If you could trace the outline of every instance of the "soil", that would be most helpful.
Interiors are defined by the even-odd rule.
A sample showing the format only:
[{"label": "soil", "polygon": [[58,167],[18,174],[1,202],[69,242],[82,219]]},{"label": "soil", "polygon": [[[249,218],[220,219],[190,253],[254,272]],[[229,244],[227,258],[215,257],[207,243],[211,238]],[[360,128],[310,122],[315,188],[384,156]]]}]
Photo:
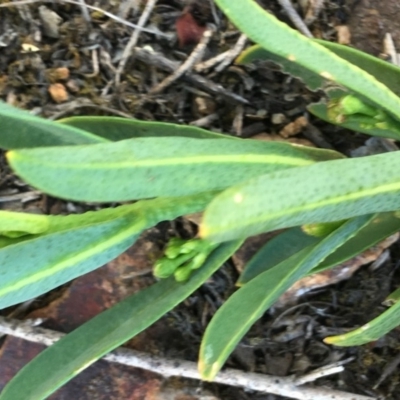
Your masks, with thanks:
[{"label": "soil", "polygon": [[[117,68],[133,29],[95,10],[90,11],[91,22],[86,22],[79,6],[62,1],[51,3],[37,2],[27,5],[0,8],[0,99],[45,118],[58,119],[75,115],[112,115],[201,126],[207,129],[241,137],[274,140],[287,140],[338,150],[348,155],[365,144],[367,136],[325,124],[307,113],[306,106],[323,95],[307,90],[302,82],[281,73],[277,67],[266,63],[257,63],[246,66],[231,65],[219,72],[212,69],[181,77],[158,94],[148,94],[190,54],[207,23],[216,24],[217,28],[203,58],[211,58],[233,47],[241,34],[204,1],[160,0],[152,12],[147,27],[167,35],[141,32],[137,46],[150,48],[160,56],[152,59],[137,55],[129,58],[121,76],[120,86],[113,83]],[[400,399],[397,387],[400,377],[397,367],[400,344],[400,329],[395,329],[377,342],[360,347],[334,348],[321,342],[325,336],[364,324],[383,311],[382,302],[400,283],[399,261],[400,247],[398,241],[391,246],[388,259],[376,270],[364,268],[349,279],[297,298],[283,308],[274,308],[253,326],[226,365],[244,370],[284,376],[303,373],[338,360],[352,358],[342,373],[319,379],[313,385],[388,399]],[[176,221],[163,223],[145,233],[131,249],[107,265],[34,301],[25,307],[2,310],[1,314],[20,318],[35,317],[47,318],[43,326],[65,332],[70,331],[123,298],[153,283],[151,267],[171,236],[194,237],[197,225],[183,217]],[[129,347],[151,353],[195,361],[203,332],[215,311],[235,289],[240,267],[268,237],[260,237],[230,261],[208,282],[192,296],[161,320],[129,342]],[[154,374],[125,367],[111,366],[101,360],[53,395],[51,399],[211,399],[276,400],[284,398],[269,394],[251,393],[236,388],[177,379],[165,380]],[[399,3],[391,0],[325,0],[309,28],[316,37],[337,41],[337,26],[347,26],[351,34],[351,45],[375,55],[383,55],[383,37],[389,32],[400,49]],[[93,205],[67,202],[35,192],[13,175],[2,158],[0,162],[0,197],[9,199],[0,203],[0,209],[56,214],[79,213],[94,209]],[[43,347],[10,337],[3,338],[0,354],[0,388]],[[123,15],[127,1],[86,0],[87,3],[116,15]],[[292,24],[276,0],[258,2],[286,23]],[[144,10],[140,1],[132,1],[135,6],[123,18],[136,24]],[[288,139],[281,135],[288,125],[305,117],[309,120]],[[177,32],[175,23],[184,17],[189,26]],[[301,16],[308,11],[298,6]],[[0,5],[12,3],[5,0]]]}]

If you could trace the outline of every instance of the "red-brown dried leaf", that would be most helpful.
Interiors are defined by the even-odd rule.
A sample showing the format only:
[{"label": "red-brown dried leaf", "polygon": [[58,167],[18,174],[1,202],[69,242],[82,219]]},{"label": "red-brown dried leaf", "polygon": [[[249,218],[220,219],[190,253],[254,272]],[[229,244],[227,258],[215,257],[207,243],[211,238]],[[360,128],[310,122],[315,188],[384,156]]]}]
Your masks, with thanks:
[{"label": "red-brown dried leaf", "polygon": [[192,44],[197,44],[200,40],[203,34],[206,29],[206,27],[199,24],[190,11],[190,9],[186,8],[181,16],[177,20],[175,25],[180,47],[183,47]]}]

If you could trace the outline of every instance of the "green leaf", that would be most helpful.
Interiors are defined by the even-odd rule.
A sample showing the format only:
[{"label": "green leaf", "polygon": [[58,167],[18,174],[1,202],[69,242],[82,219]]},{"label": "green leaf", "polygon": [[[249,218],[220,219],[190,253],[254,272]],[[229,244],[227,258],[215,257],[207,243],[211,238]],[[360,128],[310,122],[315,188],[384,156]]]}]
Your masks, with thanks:
[{"label": "green leaf", "polygon": [[204,334],[200,350],[199,369],[202,378],[206,380],[213,380],[230,354],[255,321],[259,319],[264,313],[291,285],[304,276],[337,248],[352,237],[364,226],[371,221],[374,215],[365,215],[346,222],[335,231],[325,238],[318,244],[309,246],[293,256],[254,278],[232,295],[222,306],[213,317]]},{"label": "green leaf", "polygon": [[44,351],[18,373],[3,390],[0,396],[0,400],[37,400],[44,399],[69,380],[103,356],[145,329],[186,298],[211,276],[236,250],[240,246],[241,242],[224,243],[212,253],[201,269],[195,271],[186,283],[178,283],[172,278],[160,282],[126,299],[110,309],[102,313],[72,332]]},{"label": "green leaf", "polygon": [[379,316],[361,327],[345,334],[334,336],[324,338],[325,343],[337,346],[357,346],[377,340],[396,327],[400,325],[400,303],[398,300],[395,304]]},{"label": "green leaf", "polygon": [[42,148],[11,151],[7,156],[11,166],[17,174],[30,184],[54,196],[83,201],[111,202],[162,196],[180,196],[215,190],[220,190],[250,178],[270,171],[308,165],[320,160],[344,157],[336,152],[273,142],[262,142],[253,140],[209,139],[199,139],[171,137],[132,139],[106,144],[57,148]]},{"label": "green leaf", "polygon": [[279,56],[295,62],[326,79],[346,87],[366,99],[379,108],[383,108],[389,113],[400,120],[400,99],[388,88],[365,71],[341,58],[320,44],[306,37],[292,29],[259,6],[254,0],[216,0],[216,2],[229,19],[244,33],[251,39],[269,51]]},{"label": "green leaf", "polygon": [[0,147],[4,149],[10,149],[69,145],[73,145],[99,143],[106,142],[107,140],[84,131],[70,126],[62,125],[52,121],[37,117],[27,112],[11,106],[3,102],[0,102]]},{"label": "green leaf", "polygon": [[216,133],[192,126],[152,121],[144,121],[133,119],[114,117],[92,116],[84,116],[82,117],[74,117],[58,120],[57,122],[77,128],[91,133],[111,141],[116,141],[134,138],[145,137],[184,137],[212,139],[224,138],[225,139],[238,139],[228,135]]},{"label": "green leaf", "polygon": [[300,64],[292,61],[273,52],[266,49],[259,45],[253,45],[241,53],[235,62],[238,64],[245,64],[257,61],[269,61],[280,66],[282,71],[283,72],[300,79],[309,89],[314,91],[323,88],[329,82],[319,74],[312,71]]},{"label": "green leaf", "polygon": [[400,218],[397,218],[394,213],[380,213],[368,224],[358,232],[355,236],[338,248],[335,252],[330,255],[319,265],[311,272],[314,273],[328,269],[344,262],[356,256],[366,250],[382,241],[400,230]]},{"label": "green leaf", "polygon": [[255,178],[243,184],[227,189],[215,198],[206,209],[200,229],[200,233],[202,237],[216,242],[230,240],[234,238],[245,237],[263,232],[310,223],[315,223],[337,221],[368,213],[392,211],[400,209],[400,152],[392,152],[373,156],[352,159],[328,161],[305,167],[276,172]]},{"label": "green leaf", "polygon": [[241,286],[247,283],[259,274],[268,270],[274,267],[305,248],[310,246],[320,241],[320,238],[319,238],[305,234],[299,227],[294,227],[276,236],[267,242],[252,258],[247,264],[240,277],[237,283],[237,285]]},{"label": "green leaf", "polygon": [[383,60],[351,47],[342,45],[332,42],[322,40],[314,39],[315,42],[323,46],[343,59],[360,68],[376,78],[376,79],[389,88],[397,95],[400,96],[400,67]]},{"label": "green leaf", "polygon": [[[284,260],[308,246],[319,242],[323,239],[306,235],[300,228],[296,227],[288,230],[276,236],[265,244],[254,256],[248,263],[239,278],[238,285],[242,286],[261,273],[273,267]],[[380,213],[368,224],[364,227],[353,237],[341,246],[310,272],[312,274],[328,269],[344,262],[354,257],[385,239],[400,230],[400,219],[396,217],[394,213]]]},{"label": "green leaf", "polygon": [[43,215],[30,214],[26,213],[22,213],[7,211],[0,211],[0,235],[6,236],[12,238],[32,234],[37,234],[42,233],[49,228],[49,224],[48,217]]},{"label": "green leaf", "polygon": [[[312,41],[326,48],[341,58],[358,67],[373,76],[397,95],[400,96],[400,68],[395,65],[354,48],[323,40],[313,39]],[[239,57],[235,61],[239,64],[244,64],[260,60],[273,62],[281,66],[284,72],[301,79],[312,90],[323,88],[326,84],[327,80],[296,61],[292,61],[273,52],[266,49],[259,45],[253,45],[241,53]]]},{"label": "green leaf", "polygon": [[[340,119],[330,118],[329,113],[329,106],[324,102],[312,104],[307,107],[309,111],[319,118],[327,122],[341,126],[345,128],[371,135],[376,136],[398,139],[400,138],[400,126],[395,120],[386,115],[388,122],[384,122],[361,115],[353,115]],[[370,56],[365,53],[338,44],[317,40],[316,42],[322,45],[341,57],[375,76],[381,83],[385,84],[398,94],[400,91],[400,68],[377,58]],[[301,79],[311,90],[323,89],[327,85],[328,81],[297,62],[291,61],[272,52],[265,49],[259,45],[254,45],[243,52],[236,61],[241,64],[243,64],[257,60],[268,60],[280,65],[284,72]],[[341,91],[341,98],[346,92]],[[397,87],[397,92],[393,89]]]},{"label": "green leaf", "polygon": [[138,235],[144,230],[163,220],[173,219],[181,215],[201,211],[214,195],[211,193],[178,199],[159,199],[138,202],[132,205],[127,205],[85,214],[62,217],[49,217],[50,227],[43,234],[20,238],[26,240],[16,240],[6,243],[0,250],[0,308],[4,308],[40,295],[66,282],[103,265],[117,256],[133,244]]}]

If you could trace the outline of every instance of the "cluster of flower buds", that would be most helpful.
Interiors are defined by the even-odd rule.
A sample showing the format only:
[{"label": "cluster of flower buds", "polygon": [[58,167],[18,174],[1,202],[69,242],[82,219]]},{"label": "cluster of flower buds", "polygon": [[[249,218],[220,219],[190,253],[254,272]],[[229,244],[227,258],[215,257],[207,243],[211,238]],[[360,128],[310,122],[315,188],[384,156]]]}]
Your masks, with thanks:
[{"label": "cluster of flower buds", "polygon": [[158,278],[167,278],[173,275],[178,282],[182,282],[188,280],[193,270],[195,270],[201,267],[211,252],[215,249],[217,245],[201,239],[196,239],[186,240],[178,238],[172,238],[169,242],[165,251],[165,256],[157,261],[154,268],[154,276]]}]

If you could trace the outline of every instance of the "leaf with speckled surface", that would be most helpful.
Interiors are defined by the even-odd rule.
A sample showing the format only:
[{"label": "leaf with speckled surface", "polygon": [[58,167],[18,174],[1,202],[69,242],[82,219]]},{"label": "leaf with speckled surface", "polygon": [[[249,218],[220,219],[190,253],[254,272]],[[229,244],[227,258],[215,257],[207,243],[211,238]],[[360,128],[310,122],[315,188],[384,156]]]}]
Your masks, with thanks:
[{"label": "leaf with speckled surface", "polygon": [[98,145],[51,148],[25,149],[12,151],[7,154],[8,161],[13,169],[20,177],[33,186],[54,196],[82,201],[110,202],[164,196],[183,196],[207,191],[220,190],[258,175],[277,170],[309,165],[321,160],[343,158],[338,152],[275,142],[264,142],[253,140],[209,139],[197,139],[177,137],[162,137],[158,138],[139,138]]},{"label": "leaf with speckled surface", "polygon": [[201,236],[212,241],[225,241],[278,229],[312,223],[336,221],[370,213],[393,211],[400,209],[400,152],[392,152],[373,156],[352,159],[328,161],[305,167],[276,172],[255,178],[245,183],[228,189],[217,196],[206,209],[200,229]]}]

